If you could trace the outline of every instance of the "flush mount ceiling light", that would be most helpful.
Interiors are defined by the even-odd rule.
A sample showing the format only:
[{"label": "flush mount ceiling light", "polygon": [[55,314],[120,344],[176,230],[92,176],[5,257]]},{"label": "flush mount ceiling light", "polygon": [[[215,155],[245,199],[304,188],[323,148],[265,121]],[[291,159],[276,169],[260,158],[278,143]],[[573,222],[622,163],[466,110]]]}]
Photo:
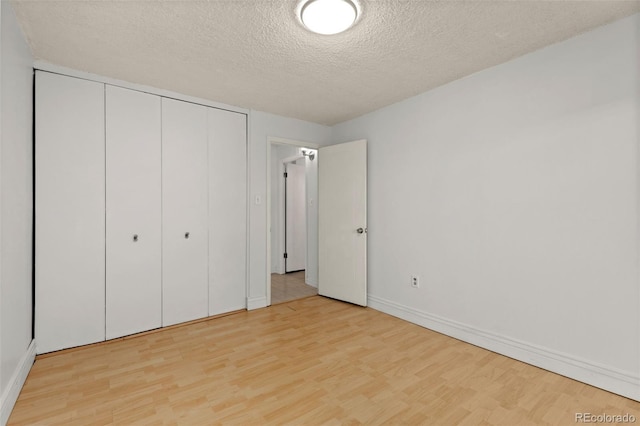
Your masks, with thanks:
[{"label": "flush mount ceiling light", "polygon": [[356,5],[352,0],[308,0],[302,6],[300,10],[300,18],[305,27],[314,32],[324,35],[330,35],[339,33],[345,31],[355,23],[358,13]]}]

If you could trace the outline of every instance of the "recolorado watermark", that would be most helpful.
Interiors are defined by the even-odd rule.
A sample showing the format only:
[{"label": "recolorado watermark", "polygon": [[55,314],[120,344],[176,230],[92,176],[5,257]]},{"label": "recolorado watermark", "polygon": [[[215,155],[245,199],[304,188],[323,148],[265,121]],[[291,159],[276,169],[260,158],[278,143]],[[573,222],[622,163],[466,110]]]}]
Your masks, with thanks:
[{"label": "recolorado watermark", "polygon": [[636,423],[636,417],[632,414],[604,414],[582,413],[575,413],[575,423],[592,423],[613,424]]}]

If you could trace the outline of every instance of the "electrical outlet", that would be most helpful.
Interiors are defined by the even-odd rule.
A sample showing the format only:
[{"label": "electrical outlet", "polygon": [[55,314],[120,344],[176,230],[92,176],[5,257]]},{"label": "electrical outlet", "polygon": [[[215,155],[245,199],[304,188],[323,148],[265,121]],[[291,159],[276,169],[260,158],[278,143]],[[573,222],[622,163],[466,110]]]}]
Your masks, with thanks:
[{"label": "electrical outlet", "polygon": [[420,287],[419,278],[417,275],[412,275],[411,278],[411,286],[414,288],[418,288]]}]

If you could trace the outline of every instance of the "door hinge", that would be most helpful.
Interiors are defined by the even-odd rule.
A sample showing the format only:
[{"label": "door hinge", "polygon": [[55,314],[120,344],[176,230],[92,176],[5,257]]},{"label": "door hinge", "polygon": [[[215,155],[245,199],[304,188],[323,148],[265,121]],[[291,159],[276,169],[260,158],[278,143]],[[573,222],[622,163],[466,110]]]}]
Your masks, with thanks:
[{"label": "door hinge", "polygon": [[288,173],[286,172],[284,172],[284,178],[287,178],[288,177]]},{"label": "door hinge", "polygon": [[288,254],[286,253],[284,253],[284,258],[287,259],[288,258]]}]

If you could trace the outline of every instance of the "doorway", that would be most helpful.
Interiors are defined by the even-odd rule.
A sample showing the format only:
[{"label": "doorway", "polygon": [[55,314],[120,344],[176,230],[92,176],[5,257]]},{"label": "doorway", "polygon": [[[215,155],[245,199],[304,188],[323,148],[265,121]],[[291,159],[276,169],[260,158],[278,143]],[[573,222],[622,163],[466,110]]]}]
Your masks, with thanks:
[{"label": "doorway", "polygon": [[285,273],[306,272],[307,251],[306,242],[307,228],[306,175],[307,167],[305,157],[301,156],[297,156],[283,160],[284,170],[283,176],[284,182],[284,224],[283,228],[284,234],[284,255]]},{"label": "doorway", "polygon": [[317,194],[318,188],[317,145],[276,138],[269,138],[267,150],[268,186],[267,204],[269,231],[267,246],[267,305],[275,304],[317,294],[318,278],[318,217]]}]

